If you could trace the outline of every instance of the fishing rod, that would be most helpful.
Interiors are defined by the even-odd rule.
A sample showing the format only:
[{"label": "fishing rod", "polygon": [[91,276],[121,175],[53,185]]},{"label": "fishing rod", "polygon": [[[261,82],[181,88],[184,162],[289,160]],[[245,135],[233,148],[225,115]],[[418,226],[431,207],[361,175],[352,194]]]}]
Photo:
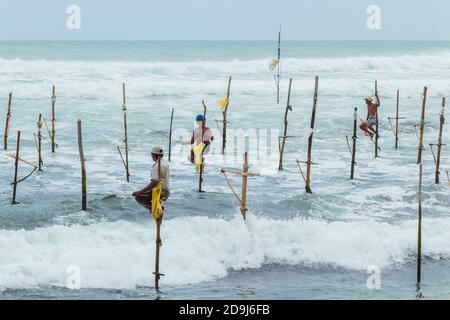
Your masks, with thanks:
[{"label": "fishing rod", "polygon": [[[149,130],[155,133],[168,138],[171,138],[169,135],[157,130],[149,128]],[[179,143],[182,143],[182,141],[177,139],[173,139],[172,137],[172,140]]]}]

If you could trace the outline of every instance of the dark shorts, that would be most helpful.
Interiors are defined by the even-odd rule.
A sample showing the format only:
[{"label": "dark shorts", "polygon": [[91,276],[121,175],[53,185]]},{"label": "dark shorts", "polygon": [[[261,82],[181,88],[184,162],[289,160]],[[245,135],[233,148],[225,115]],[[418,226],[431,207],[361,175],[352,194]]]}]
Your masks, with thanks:
[{"label": "dark shorts", "polygon": [[[135,197],[135,200],[142,206],[147,209],[151,210],[152,202],[152,196],[151,192],[149,193],[144,195],[138,196]],[[166,190],[164,190],[161,197],[161,201],[167,201],[170,195],[170,192]]]}]

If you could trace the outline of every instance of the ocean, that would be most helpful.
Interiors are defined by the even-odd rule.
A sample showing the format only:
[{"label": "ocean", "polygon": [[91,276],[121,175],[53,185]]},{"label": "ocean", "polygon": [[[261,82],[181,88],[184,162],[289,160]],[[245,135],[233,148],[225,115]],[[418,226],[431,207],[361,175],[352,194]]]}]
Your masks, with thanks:
[{"label": "ocean", "polygon": [[[281,103],[276,103],[276,89],[269,63],[276,55],[276,41],[141,41],[133,42],[0,42],[0,119],[2,135],[9,93],[13,92],[9,150],[0,150],[0,299],[434,299],[450,299],[450,189],[445,171],[450,165],[447,148],[443,147],[440,185],[434,184],[435,166],[428,144],[437,142],[442,97],[450,96],[450,42],[320,42],[282,41]],[[148,184],[153,163],[149,154],[153,145],[162,145],[167,155],[170,114],[174,108],[171,195],[166,204],[162,232],[160,292],[153,287],[155,224],[148,212],[136,203],[130,194]],[[56,153],[52,154],[46,126],[43,130],[43,170],[17,185],[17,205],[11,205],[14,160],[6,155],[15,151],[17,130],[21,130],[21,157],[29,162],[38,163],[34,135],[39,114],[51,120],[51,86],[56,85]],[[367,115],[363,97],[373,94],[376,79],[381,100],[379,158],[374,158],[374,144],[358,132],[355,179],[349,180],[351,158],[346,139],[352,132],[354,107],[363,118]],[[190,146],[180,146],[177,140],[190,140],[196,114],[203,113],[202,99],[207,106],[207,125],[213,129],[216,137],[206,163],[203,187],[206,193],[198,193],[198,175],[187,159]],[[416,265],[419,171],[417,162],[418,139],[414,125],[420,123],[423,86],[428,86],[425,138],[423,189],[423,248],[422,285],[418,291],[416,284]],[[249,151],[250,171],[259,174],[248,181],[248,218],[244,223],[237,202],[220,172],[222,168],[242,169],[242,152]],[[304,183],[295,160],[306,160],[307,144],[305,137],[310,125],[315,76],[319,76],[319,91],[312,156],[312,194],[305,193]],[[123,144],[122,83],[126,83],[131,182],[127,183],[117,146]],[[81,119],[88,177],[88,212],[81,210],[81,179],[76,120]],[[228,77],[232,77],[228,122],[227,157],[220,156],[222,113],[216,102],[227,94]],[[283,172],[278,172],[278,138],[282,133],[289,78],[293,80]],[[397,89],[400,93],[399,149],[395,149],[395,138],[387,117],[395,117]],[[32,168],[20,162],[19,178],[27,175]],[[230,176],[231,182],[240,193],[240,177]],[[450,125],[444,125],[444,144],[448,142]],[[376,275],[380,286],[372,287],[367,283]],[[77,287],[70,287],[75,275]]]}]

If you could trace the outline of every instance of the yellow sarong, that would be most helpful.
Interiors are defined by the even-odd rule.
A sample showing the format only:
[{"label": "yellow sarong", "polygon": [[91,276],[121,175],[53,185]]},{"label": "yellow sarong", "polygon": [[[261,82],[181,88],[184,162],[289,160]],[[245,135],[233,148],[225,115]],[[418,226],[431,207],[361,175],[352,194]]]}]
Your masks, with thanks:
[{"label": "yellow sarong", "polygon": [[205,146],[205,145],[203,142],[193,147],[192,148],[194,155],[194,162],[196,166],[196,172],[198,173],[200,171],[201,167],[203,161],[202,160],[203,150]]},{"label": "yellow sarong", "polygon": [[152,217],[156,220],[160,218],[163,214],[163,209],[161,203],[161,196],[163,188],[163,184],[161,180],[160,180],[156,186],[152,189],[152,204],[151,209]]}]

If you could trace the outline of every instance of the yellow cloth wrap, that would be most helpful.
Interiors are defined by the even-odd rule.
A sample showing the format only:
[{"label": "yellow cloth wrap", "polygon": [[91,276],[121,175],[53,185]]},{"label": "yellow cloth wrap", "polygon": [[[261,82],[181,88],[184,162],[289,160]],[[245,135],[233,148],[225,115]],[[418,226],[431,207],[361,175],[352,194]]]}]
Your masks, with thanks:
[{"label": "yellow cloth wrap", "polygon": [[194,155],[194,162],[196,166],[196,170],[197,174],[199,172],[203,161],[202,160],[203,148],[204,150],[205,145],[203,142],[197,145],[192,148]]},{"label": "yellow cloth wrap", "polygon": [[273,59],[270,64],[269,69],[272,71],[277,67],[280,62],[280,60],[278,59]]},{"label": "yellow cloth wrap", "polygon": [[228,97],[224,97],[217,101],[218,105],[223,112],[227,106],[229,102],[230,101],[226,98]]},{"label": "yellow cloth wrap", "polygon": [[156,186],[152,189],[152,204],[151,211],[152,215],[155,220],[160,219],[163,214],[163,209],[161,203],[161,196],[163,188],[163,185],[161,179]]}]

